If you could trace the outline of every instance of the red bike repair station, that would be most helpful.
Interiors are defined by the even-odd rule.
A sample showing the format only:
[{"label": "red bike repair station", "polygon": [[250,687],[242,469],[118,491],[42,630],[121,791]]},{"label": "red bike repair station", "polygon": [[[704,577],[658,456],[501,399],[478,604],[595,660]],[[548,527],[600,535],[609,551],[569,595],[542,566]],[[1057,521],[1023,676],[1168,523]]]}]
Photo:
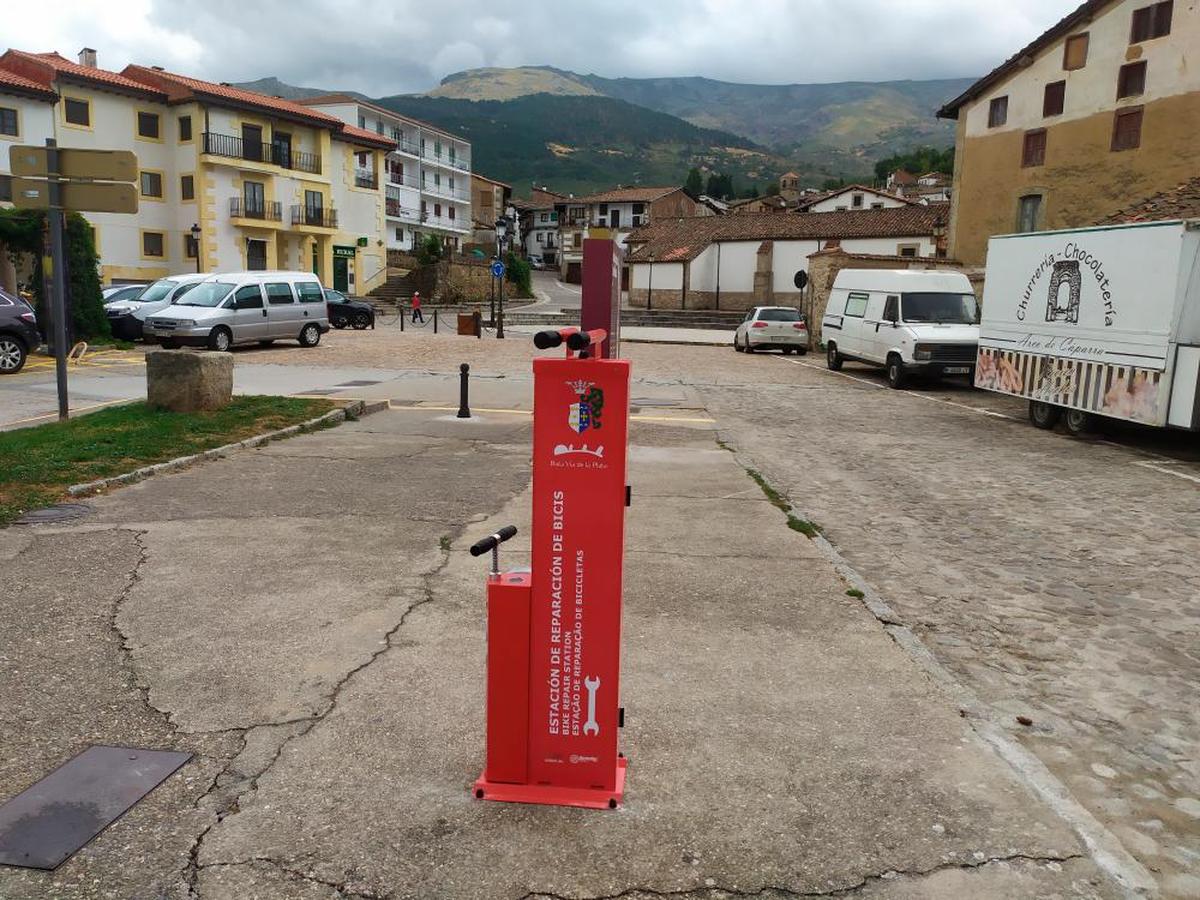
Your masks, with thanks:
[{"label": "red bike repair station", "polygon": [[630,377],[630,362],[618,358],[621,251],[611,239],[585,239],[581,327],[536,334],[538,348],[565,347],[564,358],[535,358],[534,375],[531,571],[499,572],[498,546],[517,532],[511,525],[473,545],[472,555],[492,553],[492,571],[487,580],[486,752],[484,772],[473,786],[474,797],[488,800],[615,809],[623,799],[627,760],[618,750],[618,732],[624,721],[619,699],[624,517],[629,498],[626,476]]}]

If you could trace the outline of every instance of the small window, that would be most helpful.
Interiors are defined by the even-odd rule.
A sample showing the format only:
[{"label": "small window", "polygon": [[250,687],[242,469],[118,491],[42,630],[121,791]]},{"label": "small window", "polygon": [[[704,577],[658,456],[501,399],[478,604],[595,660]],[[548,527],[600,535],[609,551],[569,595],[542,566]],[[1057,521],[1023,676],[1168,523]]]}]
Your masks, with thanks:
[{"label": "small window", "polygon": [[263,309],[263,304],[262,293],[259,285],[255,284],[241,287],[234,293],[234,307],[237,309]]},{"label": "small window", "polygon": [[1165,1],[1135,10],[1132,17],[1132,22],[1130,43],[1137,43],[1169,35],[1171,30],[1173,10],[1173,4],[1172,0]]},{"label": "small window", "polygon": [[90,127],[90,105],[89,101],[71,98],[64,98],[64,116],[67,123],[79,126]]},{"label": "small window", "polygon": [[885,322],[899,322],[899,297],[895,295],[889,295],[886,299],[882,317]]},{"label": "small window", "polygon": [[1121,66],[1118,78],[1117,98],[1119,99],[1142,95],[1145,90],[1145,85],[1147,64],[1144,60]]},{"label": "small window", "polygon": [[1136,149],[1140,147],[1140,143],[1143,115],[1143,107],[1133,107],[1117,110],[1114,116],[1114,123],[1111,149],[1115,152]]},{"label": "small window", "polygon": [[3,107],[0,107],[0,134],[14,136],[18,136],[18,117],[16,109]]},{"label": "small window", "polygon": [[991,128],[1002,126],[1006,124],[1008,107],[1008,95],[991,99],[989,107],[988,127]]},{"label": "small window", "polygon": [[572,244],[573,248],[577,249],[581,247],[582,234],[576,231],[572,236]]},{"label": "small window", "polygon": [[439,217],[440,219],[442,213],[441,210],[442,209],[440,203],[435,203],[434,208],[434,213],[435,217]]},{"label": "small window", "polygon": [[324,303],[324,293],[320,284],[313,281],[304,281],[296,284],[296,289],[301,303]]},{"label": "small window", "polygon": [[883,209],[884,205],[882,201],[878,201],[876,202],[872,202],[870,206],[871,209]]},{"label": "small window", "polygon": [[180,143],[192,141],[192,120],[190,115],[179,116],[178,122],[179,138]]},{"label": "small window", "polygon": [[1043,111],[1043,117],[1057,116],[1063,113],[1065,105],[1065,93],[1066,83],[1064,79],[1046,85],[1044,90]]},{"label": "small window", "polygon": [[376,120],[376,133],[382,135],[385,131],[385,123],[381,120]]},{"label": "small window", "polygon": [[294,302],[294,298],[290,284],[286,283],[269,283],[265,285],[269,303],[273,305],[290,304]]},{"label": "small window", "polygon": [[392,139],[398,143],[402,140],[402,134],[401,130],[397,127],[391,127],[391,135]]},{"label": "small window", "polygon": [[191,201],[195,199],[194,180],[194,175],[181,175],[180,182],[181,200],[186,201]]},{"label": "small window", "polygon": [[536,233],[536,242],[539,244],[543,244],[545,235],[541,232]]},{"label": "small window", "polygon": [[917,257],[919,252],[919,245],[912,244],[902,245],[897,246],[897,255],[904,257]]},{"label": "small window", "polygon": [[868,293],[858,292],[851,292],[848,296],[845,309],[845,315],[851,317],[862,318],[865,314],[869,298]]},{"label": "small window", "polygon": [[1064,47],[1063,69],[1069,71],[1081,69],[1086,65],[1089,43],[1089,34],[1086,32],[1081,34],[1073,35],[1066,40]]},{"label": "small window", "polygon": [[158,258],[164,257],[164,235],[160,232],[152,232],[148,231],[143,233],[142,238],[143,248],[143,256],[147,257]]},{"label": "small window", "polygon": [[644,214],[645,210],[645,203],[633,203],[632,213],[635,215],[640,215]]},{"label": "small window", "polygon": [[1039,220],[1042,201],[1042,195],[1027,195],[1020,198],[1018,213],[1018,223],[1017,228],[1018,232],[1025,233],[1037,231],[1039,226]]},{"label": "small window", "polygon": [[852,197],[852,206],[855,208],[862,208],[864,201],[864,196],[861,194],[853,194]]},{"label": "small window", "polygon": [[1022,167],[1034,167],[1044,165],[1045,159],[1047,132],[1043,129],[1026,132],[1024,136],[1022,158]]},{"label": "small window", "polygon": [[456,217],[456,209],[452,206],[448,208],[448,216],[451,221],[454,221]]},{"label": "small window", "polygon": [[358,117],[358,128],[366,130],[366,121],[365,116],[360,114]]},{"label": "small window", "polygon": [[137,133],[139,137],[157,140],[160,136],[160,116],[156,113],[139,111],[137,114]]},{"label": "small window", "polygon": [[149,171],[142,171],[140,175],[140,182],[141,196],[149,198],[156,198],[161,199],[163,196],[163,182],[161,173]]}]

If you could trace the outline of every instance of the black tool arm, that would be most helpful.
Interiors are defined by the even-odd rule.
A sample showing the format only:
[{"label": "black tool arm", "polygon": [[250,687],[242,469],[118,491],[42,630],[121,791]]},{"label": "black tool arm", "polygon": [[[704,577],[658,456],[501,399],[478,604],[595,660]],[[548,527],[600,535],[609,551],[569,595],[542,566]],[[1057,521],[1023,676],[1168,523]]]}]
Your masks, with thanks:
[{"label": "black tool arm", "polygon": [[502,543],[507,541],[517,534],[517,527],[510,525],[502,528],[497,532],[489,536],[474,543],[470,548],[471,555],[476,557],[484,554],[496,548]]}]

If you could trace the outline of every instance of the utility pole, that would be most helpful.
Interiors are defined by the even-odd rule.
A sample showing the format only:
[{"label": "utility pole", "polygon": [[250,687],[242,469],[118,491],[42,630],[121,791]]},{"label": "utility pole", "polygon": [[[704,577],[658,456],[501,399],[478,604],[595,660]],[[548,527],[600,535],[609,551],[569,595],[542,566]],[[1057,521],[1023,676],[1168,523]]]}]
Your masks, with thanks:
[{"label": "utility pole", "polygon": [[67,332],[65,294],[66,269],[65,262],[63,226],[62,189],[59,179],[59,154],[55,139],[46,139],[49,207],[47,211],[48,248],[49,268],[43,270],[43,282],[44,294],[51,312],[51,322],[56,368],[59,420],[66,420],[69,415],[69,406],[67,368]]}]

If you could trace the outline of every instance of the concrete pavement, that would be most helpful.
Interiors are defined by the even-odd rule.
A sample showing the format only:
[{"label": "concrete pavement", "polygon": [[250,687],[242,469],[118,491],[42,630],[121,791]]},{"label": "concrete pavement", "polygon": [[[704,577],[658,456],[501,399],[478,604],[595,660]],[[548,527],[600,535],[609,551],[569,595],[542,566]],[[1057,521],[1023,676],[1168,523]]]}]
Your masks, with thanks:
[{"label": "concrete pavement", "polygon": [[[512,521],[522,528],[505,564],[527,562],[529,424],[524,416],[496,414],[463,423],[437,411],[412,407],[246,452],[96,498],[91,515],[71,525],[0,531],[0,561],[17,602],[0,607],[0,696],[0,785],[13,794],[91,741],[191,749],[198,757],[55,873],[0,869],[0,897],[554,897],[846,894],[874,897],[1116,897],[1072,832],[978,737],[956,707],[852,596],[827,559],[776,510],[704,423],[637,421],[633,425],[623,699],[629,713],[624,745],[632,760],[625,808],[611,813],[474,802],[467,790],[482,762],[483,566],[464,552],[471,539]],[[633,391],[649,409],[679,387],[643,381]],[[493,402],[516,405],[528,386],[501,382]]]}]

